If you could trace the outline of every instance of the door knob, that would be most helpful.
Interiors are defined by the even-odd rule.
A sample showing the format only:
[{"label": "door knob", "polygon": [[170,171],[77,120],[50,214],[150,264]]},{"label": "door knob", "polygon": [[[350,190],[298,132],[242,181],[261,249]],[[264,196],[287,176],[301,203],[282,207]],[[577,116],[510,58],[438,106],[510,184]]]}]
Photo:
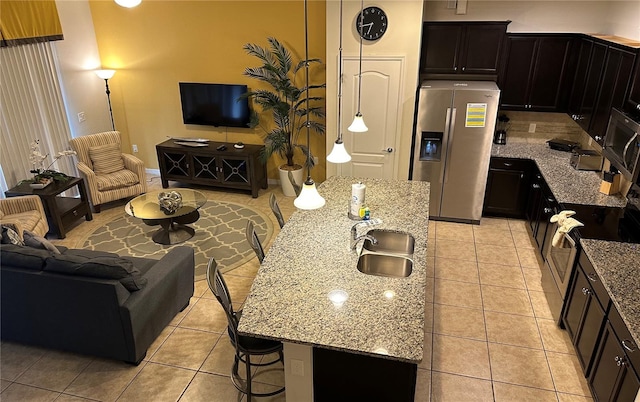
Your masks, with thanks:
[{"label": "door knob", "polygon": [[393,148],[389,147],[390,148],[384,149],[383,148],[382,152],[385,152],[389,153],[393,152]]}]

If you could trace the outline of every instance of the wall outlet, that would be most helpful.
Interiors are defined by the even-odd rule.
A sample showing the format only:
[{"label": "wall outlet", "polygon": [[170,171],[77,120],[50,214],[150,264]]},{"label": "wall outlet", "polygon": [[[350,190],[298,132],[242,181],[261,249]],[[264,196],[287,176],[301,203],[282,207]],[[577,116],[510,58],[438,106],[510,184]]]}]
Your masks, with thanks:
[{"label": "wall outlet", "polygon": [[85,122],[86,118],[85,116],[85,112],[80,112],[77,114],[78,122],[81,123]]},{"label": "wall outlet", "polygon": [[138,147],[135,143],[134,145],[133,143],[132,148],[133,153],[138,153]]},{"label": "wall outlet", "polygon": [[529,124],[529,128],[528,132],[531,133],[535,133],[536,129],[536,123],[531,123]]}]

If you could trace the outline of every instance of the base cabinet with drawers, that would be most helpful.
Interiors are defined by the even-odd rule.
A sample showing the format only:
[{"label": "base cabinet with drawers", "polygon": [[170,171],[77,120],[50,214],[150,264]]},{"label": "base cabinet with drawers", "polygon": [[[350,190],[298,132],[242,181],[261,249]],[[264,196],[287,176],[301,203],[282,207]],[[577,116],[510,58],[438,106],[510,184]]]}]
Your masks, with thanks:
[{"label": "base cabinet with drawers", "polygon": [[595,401],[600,402],[626,401],[633,402],[640,389],[640,352],[631,335],[587,256],[581,251],[562,314],[562,321],[570,336]]},{"label": "base cabinet with drawers", "polygon": [[524,218],[526,208],[531,166],[533,162],[528,160],[491,157],[484,200],[483,214],[515,218]]},{"label": "base cabinet with drawers", "polygon": [[[267,189],[266,167],[260,160],[260,155],[265,146],[245,144],[243,149],[235,149],[233,143],[210,142],[205,146],[197,146],[193,147],[175,144],[173,140],[168,140],[156,146],[156,147],[163,188],[168,188],[168,180],[200,185],[222,187],[249,190],[255,199],[258,195],[259,188]],[[225,149],[217,149],[224,145]]]}]

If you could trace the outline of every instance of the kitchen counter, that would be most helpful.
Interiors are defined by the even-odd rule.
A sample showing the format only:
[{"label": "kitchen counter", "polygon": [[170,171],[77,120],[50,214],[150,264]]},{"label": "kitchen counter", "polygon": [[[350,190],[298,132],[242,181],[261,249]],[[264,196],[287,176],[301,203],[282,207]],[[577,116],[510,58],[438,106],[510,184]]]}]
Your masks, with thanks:
[{"label": "kitchen counter", "polygon": [[598,240],[582,239],[581,244],[583,249],[601,280],[619,313],[633,337],[636,344],[640,346],[640,244],[623,243]]},{"label": "kitchen counter", "polygon": [[[394,181],[345,177],[331,177],[319,186],[318,191],[326,200],[326,205],[321,209],[309,211],[298,210],[289,219],[271,247],[255,279],[250,293],[244,305],[239,330],[242,334],[411,363],[419,363],[423,356],[427,234],[428,229],[429,183],[417,181]],[[382,228],[410,232],[415,238],[413,273],[407,278],[389,278],[363,274],[357,270],[358,253],[350,249],[350,229],[356,222],[347,217],[348,203],[351,197],[351,185],[359,181],[366,184],[366,204],[371,210],[371,217],[384,220],[381,225],[360,227],[358,235],[374,228]],[[333,290],[344,290],[349,298],[340,306],[334,306],[327,296]]]},{"label": "kitchen counter", "polygon": [[569,163],[571,153],[567,152],[552,150],[546,144],[535,144],[514,142],[503,145],[493,145],[491,156],[496,157],[528,159],[534,160],[558,202],[567,203],[616,207],[625,207],[626,199],[619,194],[613,195],[606,195],[599,192],[602,179],[598,172],[575,170]]}]

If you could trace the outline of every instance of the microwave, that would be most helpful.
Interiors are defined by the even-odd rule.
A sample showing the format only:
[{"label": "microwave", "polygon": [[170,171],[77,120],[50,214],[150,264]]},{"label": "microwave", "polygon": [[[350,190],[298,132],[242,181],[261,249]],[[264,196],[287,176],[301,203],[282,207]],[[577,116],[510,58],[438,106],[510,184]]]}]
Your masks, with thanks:
[{"label": "microwave", "polygon": [[635,182],[640,172],[640,123],[617,109],[613,108],[607,129],[603,149],[603,156],[609,160],[629,181]]}]

